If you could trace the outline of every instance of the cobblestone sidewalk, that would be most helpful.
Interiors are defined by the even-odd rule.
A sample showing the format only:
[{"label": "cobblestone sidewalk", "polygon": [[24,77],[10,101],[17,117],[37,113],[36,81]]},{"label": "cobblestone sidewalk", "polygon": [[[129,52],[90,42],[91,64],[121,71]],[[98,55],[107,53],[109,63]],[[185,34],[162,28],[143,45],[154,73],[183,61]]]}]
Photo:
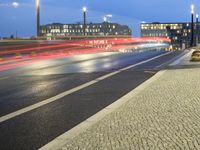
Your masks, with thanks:
[{"label": "cobblestone sidewalk", "polygon": [[146,89],[123,105],[123,106],[107,116],[89,129],[65,144],[62,150],[128,150],[126,149],[135,150],[147,150],[149,149],[154,150],[158,149],[163,150],[183,149],[200,150],[200,68],[194,68],[192,69],[188,69],[168,70],[158,79],[150,84]]}]

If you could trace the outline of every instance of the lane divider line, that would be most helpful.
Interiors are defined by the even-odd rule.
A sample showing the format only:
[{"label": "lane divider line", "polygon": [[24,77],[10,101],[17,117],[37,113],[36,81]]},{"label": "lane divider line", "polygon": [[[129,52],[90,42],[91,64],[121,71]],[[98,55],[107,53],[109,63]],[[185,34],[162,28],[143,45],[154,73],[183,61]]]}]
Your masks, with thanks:
[{"label": "lane divider line", "polygon": [[184,55],[177,60],[171,64],[169,65],[171,66],[175,66],[179,64],[181,64],[181,63],[183,60],[191,55],[192,55],[192,54],[194,50],[191,50],[189,51]]},{"label": "lane divider line", "polygon": [[149,70],[143,72],[151,74],[156,74],[156,72],[154,71],[147,71]]},{"label": "lane divider line", "polygon": [[154,57],[138,63],[132,65],[118,70],[110,73],[101,77],[95,79],[79,86],[71,89],[67,91],[61,93],[55,96],[37,103],[21,109],[3,116],[1,117],[0,118],[0,123],[4,122],[11,119],[28,112],[36,109],[43,106],[53,102],[57,101],[66,96],[83,89],[92,85],[98,82],[103,80],[120,73],[124,71],[128,70],[137,66],[151,61],[156,59],[167,55],[173,52],[174,51],[172,51]]},{"label": "lane divider line", "polygon": [[184,56],[185,56],[185,54],[189,53],[185,51],[183,52],[174,58],[169,60],[169,61],[166,62],[158,66],[154,67],[154,70],[161,69],[161,67],[165,66],[165,65],[169,64],[170,67],[172,62],[173,64],[175,62]]},{"label": "lane divider line", "polygon": [[8,77],[4,77],[0,78],[0,80],[4,80],[10,78]]}]

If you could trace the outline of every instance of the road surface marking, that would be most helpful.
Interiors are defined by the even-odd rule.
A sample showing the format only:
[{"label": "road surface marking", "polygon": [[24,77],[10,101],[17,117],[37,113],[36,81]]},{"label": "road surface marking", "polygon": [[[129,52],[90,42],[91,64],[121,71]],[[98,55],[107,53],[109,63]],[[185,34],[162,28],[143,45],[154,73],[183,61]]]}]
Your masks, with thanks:
[{"label": "road surface marking", "polygon": [[180,64],[182,61],[183,60],[191,55],[194,50],[192,50],[190,51],[183,56],[181,57],[177,60],[171,64],[170,65],[170,66],[174,66]]},{"label": "road surface marking", "polygon": [[0,80],[4,80],[10,78],[8,77],[4,77],[0,78]]},{"label": "road surface marking", "polygon": [[[162,63],[162,64],[155,67],[154,68],[155,70],[159,69],[164,66],[168,64],[169,64],[171,65],[170,66],[181,59],[185,58],[186,55],[188,55],[188,53],[184,54],[186,53],[181,53],[181,54],[170,60],[166,62]],[[172,64],[170,64],[171,62]],[[177,59],[178,59],[178,60],[177,61]],[[174,63],[172,63],[172,62],[173,62]]]},{"label": "road surface marking", "polygon": [[158,72],[152,71],[143,71],[146,73],[152,74],[156,74]]},{"label": "road surface marking", "polygon": [[4,116],[0,117],[0,123],[8,120],[23,114],[38,108],[58,100],[64,97],[80,90],[90,86],[100,81],[115,75],[122,72],[130,69],[137,66],[151,61],[164,56],[169,54],[173,52],[168,52],[163,54],[162,54],[146,60],[135,64],[118,70],[103,76],[95,79],[79,86],[71,89],[67,91],[61,93],[55,96],[50,98],[37,103],[27,107],[21,109],[11,113]]}]

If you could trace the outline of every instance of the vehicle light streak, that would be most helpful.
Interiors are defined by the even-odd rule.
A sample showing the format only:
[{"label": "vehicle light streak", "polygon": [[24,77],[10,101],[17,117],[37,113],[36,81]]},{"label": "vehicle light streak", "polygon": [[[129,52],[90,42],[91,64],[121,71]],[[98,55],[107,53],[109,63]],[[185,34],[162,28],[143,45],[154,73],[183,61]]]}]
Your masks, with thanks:
[{"label": "vehicle light streak", "polygon": [[[61,58],[72,55],[81,54],[104,52],[118,51],[119,52],[124,49],[128,50],[133,51],[139,48],[163,47],[166,47],[170,40],[165,38],[103,38],[101,39],[95,39],[79,40],[65,41],[57,42],[56,45],[45,45],[38,47],[23,48],[21,49],[5,51],[0,51],[1,57],[0,56],[1,59],[3,54],[15,54],[14,56],[10,57],[6,57],[1,60],[0,67],[0,71],[11,69],[19,67],[28,65],[35,62],[46,60],[56,59]],[[26,54],[22,54],[19,52],[28,52],[26,51],[30,51],[30,53]],[[19,62],[16,60],[20,60]]]},{"label": "vehicle light streak", "polygon": [[[28,52],[32,51],[36,51],[49,50],[53,48],[60,48],[65,47],[78,46],[82,48],[85,47],[91,47],[104,45],[115,44],[115,45],[120,44],[133,44],[137,43],[154,42],[170,42],[170,40],[165,38],[154,38],[150,37],[152,38],[111,38],[97,39],[79,40],[75,40],[69,41],[69,40],[61,42],[56,43],[58,44],[48,45],[40,45],[35,47],[34,44],[32,47],[7,50],[2,50],[0,51],[0,55],[4,55],[9,54]],[[43,44],[45,43],[40,43]]]}]

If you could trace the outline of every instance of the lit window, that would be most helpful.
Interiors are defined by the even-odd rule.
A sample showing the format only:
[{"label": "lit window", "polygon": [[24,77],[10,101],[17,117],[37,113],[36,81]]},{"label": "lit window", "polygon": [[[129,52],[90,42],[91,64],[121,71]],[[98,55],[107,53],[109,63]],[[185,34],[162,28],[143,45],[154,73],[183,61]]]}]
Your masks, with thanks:
[{"label": "lit window", "polygon": [[68,29],[68,25],[64,25],[65,30],[67,27]]},{"label": "lit window", "polygon": [[68,29],[64,29],[63,31],[64,33],[68,32]]}]

